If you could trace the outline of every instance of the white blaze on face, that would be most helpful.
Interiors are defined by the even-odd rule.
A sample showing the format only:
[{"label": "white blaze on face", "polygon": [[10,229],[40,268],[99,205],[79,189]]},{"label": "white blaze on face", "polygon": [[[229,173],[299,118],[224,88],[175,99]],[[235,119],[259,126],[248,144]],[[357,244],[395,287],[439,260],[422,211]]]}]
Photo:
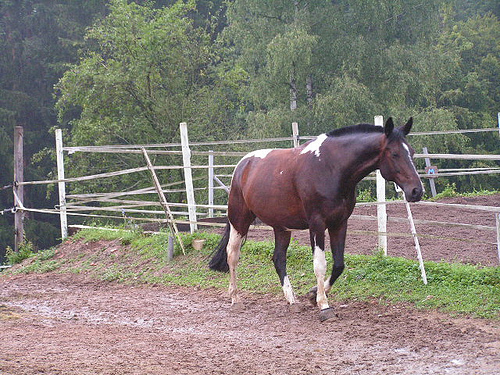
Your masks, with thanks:
[{"label": "white blaze on face", "polygon": [[403,142],[402,144],[404,148],[407,152],[408,157],[411,165],[412,165],[414,170],[417,175],[418,173],[417,171],[411,155],[410,150],[407,144]]},{"label": "white blaze on face", "polygon": [[320,157],[320,148],[323,143],[328,137],[326,134],[320,134],[315,140],[310,143],[302,150],[300,154],[304,154],[310,152],[314,153],[316,157]]},{"label": "white blaze on face", "polygon": [[295,303],[295,297],[294,295],[292,286],[289,279],[288,275],[284,277],[283,290],[286,300],[291,304]]}]

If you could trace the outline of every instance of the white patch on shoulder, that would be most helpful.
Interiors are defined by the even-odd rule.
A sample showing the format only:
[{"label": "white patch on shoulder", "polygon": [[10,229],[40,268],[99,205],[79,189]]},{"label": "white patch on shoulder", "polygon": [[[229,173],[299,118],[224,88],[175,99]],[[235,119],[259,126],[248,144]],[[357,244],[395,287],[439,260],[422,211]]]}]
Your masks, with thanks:
[{"label": "white patch on shoulder", "polygon": [[300,154],[304,154],[310,152],[314,153],[316,157],[320,157],[320,148],[323,143],[328,137],[326,134],[321,134],[314,140],[310,143],[302,150]]}]

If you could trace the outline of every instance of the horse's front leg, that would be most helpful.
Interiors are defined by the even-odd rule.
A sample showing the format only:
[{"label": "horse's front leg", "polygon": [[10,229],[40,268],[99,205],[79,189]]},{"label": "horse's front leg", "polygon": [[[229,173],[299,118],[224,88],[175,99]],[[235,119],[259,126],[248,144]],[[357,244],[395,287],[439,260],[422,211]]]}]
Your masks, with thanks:
[{"label": "horse's front leg", "polygon": [[331,289],[333,284],[343,272],[345,267],[344,260],[344,256],[345,242],[347,227],[347,220],[339,227],[334,229],[330,228],[328,229],[329,233],[332,255],[334,263],[333,264],[331,276],[325,281],[325,290],[327,294]]},{"label": "horse's front leg", "polygon": [[320,310],[320,320],[323,321],[331,318],[335,316],[333,309],[329,306],[325,288],[325,278],[327,267],[325,252],[325,227],[310,230],[311,245],[313,252],[313,264],[317,282],[316,291],[316,303]]},{"label": "horse's front leg", "polygon": [[[347,221],[338,227],[328,229],[330,238],[331,249],[334,262],[331,275],[326,279],[324,281],[323,285],[325,294],[331,290],[333,284],[342,273],[345,267],[344,260],[345,241],[347,228]],[[318,287],[313,287],[308,294],[308,298],[313,305],[318,305]],[[320,285],[319,280],[317,285]]]}]

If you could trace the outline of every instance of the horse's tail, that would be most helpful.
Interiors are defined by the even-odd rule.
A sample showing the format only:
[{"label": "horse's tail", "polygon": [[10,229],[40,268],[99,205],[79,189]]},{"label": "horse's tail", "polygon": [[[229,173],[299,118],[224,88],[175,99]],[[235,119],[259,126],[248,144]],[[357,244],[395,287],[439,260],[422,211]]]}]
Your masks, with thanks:
[{"label": "horse's tail", "polygon": [[230,226],[229,221],[226,226],[225,231],[221,240],[217,246],[213,253],[214,254],[212,258],[209,263],[209,268],[216,271],[225,272],[229,272],[229,267],[227,261],[227,251],[226,249],[229,241],[230,233]]}]

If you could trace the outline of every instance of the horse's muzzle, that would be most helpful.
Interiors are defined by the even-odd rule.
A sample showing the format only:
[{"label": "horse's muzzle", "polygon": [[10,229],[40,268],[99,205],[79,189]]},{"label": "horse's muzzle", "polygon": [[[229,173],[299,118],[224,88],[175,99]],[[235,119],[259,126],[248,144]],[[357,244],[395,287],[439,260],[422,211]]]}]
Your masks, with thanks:
[{"label": "horse's muzzle", "polygon": [[424,191],[422,187],[415,187],[408,193],[405,192],[405,196],[407,201],[410,202],[416,202],[420,201],[423,195]]}]

